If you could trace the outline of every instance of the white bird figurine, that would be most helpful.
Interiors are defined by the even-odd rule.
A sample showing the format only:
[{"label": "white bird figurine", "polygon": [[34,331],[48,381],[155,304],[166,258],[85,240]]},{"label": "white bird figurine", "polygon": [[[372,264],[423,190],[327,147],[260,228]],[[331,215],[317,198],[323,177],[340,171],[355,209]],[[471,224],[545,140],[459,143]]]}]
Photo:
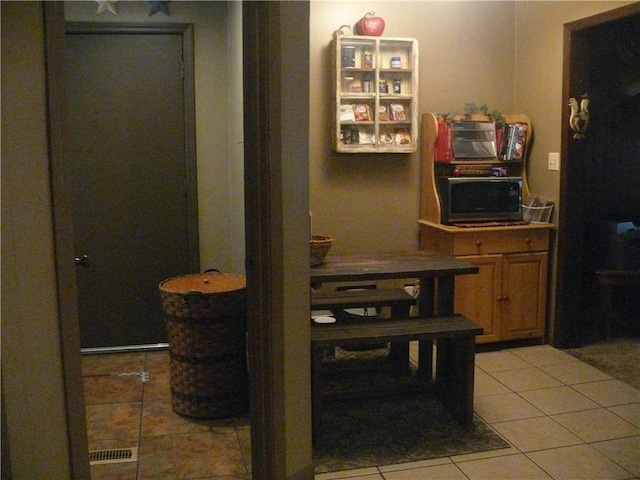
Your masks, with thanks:
[{"label": "white bird figurine", "polygon": [[583,94],[579,105],[578,102],[574,97],[570,98],[569,105],[571,112],[569,122],[571,129],[575,132],[573,136],[574,139],[580,139],[585,137],[585,134],[589,124],[589,104],[590,100],[588,94]]}]

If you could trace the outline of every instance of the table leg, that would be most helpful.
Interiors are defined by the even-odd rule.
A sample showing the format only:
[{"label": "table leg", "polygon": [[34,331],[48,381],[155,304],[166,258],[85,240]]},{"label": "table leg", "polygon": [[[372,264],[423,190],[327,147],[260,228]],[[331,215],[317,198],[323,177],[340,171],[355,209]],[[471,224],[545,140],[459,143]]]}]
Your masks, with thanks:
[{"label": "table leg", "polygon": [[475,336],[443,339],[438,340],[436,371],[436,382],[437,390],[454,416],[466,429],[474,429],[473,415]]},{"label": "table leg", "polygon": [[436,298],[437,305],[437,315],[449,315],[454,313],[455,283],[455,277],[451,276],[438,278],[437,299]]},{"label": "table leg", "polygon": [[[418,299],[418,313],[420,317],[430,316],[434,315],[435,306],[434,302],[435,296],[435,281],[434,277],[420,277],[420,291]],[[418,376],[426,381],[432,381],[433,377],[432,373],[433,367],[433,340],[423,340],[419,342],[419,365]]]},{"label": "table leg", "polygon": [[418,310],[419,316],[432,316],[435,312],[435,306],[434,302],[435,298],[435,277],[420,277],[420,290],[418,300]]},{"label": "table leg", "polygon": [[[409,371],[410,364],[409,349],[409,342],[392,342],[389,354],[389,361],[394,364],[395,369],[401,372],[405,372]],[[391,309],[391,318],[407,318],[410,314],[410,307],[394,306]]]}]

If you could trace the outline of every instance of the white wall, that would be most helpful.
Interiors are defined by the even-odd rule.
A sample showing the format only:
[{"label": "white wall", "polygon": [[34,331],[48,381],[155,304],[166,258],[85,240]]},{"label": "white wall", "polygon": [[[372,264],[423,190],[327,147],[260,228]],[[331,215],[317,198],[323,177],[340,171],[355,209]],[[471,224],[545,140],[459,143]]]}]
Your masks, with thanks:
[{"label": "white wall", "polygon": [[410,154],[337,154],[331,151],[331,81],[330,42],[334,33],[343,23],[352,26],[369,10],[384,18],[386,25],[382,36],[417,38],[419,45],[419,112],[462,110],[467,102],[484,103],[505,113],[512,112],[515,106],[513,82],[515,39],[513,2],[459,2],[393,1],[364,3],[352,1],[330,2],[311,2],[310,75],[311,91],[310,128],[310,200],[315,233],[335,237],[332,252],[367,251],[383,251],[418,248],[418,225],[420,206],[420,151]]}]

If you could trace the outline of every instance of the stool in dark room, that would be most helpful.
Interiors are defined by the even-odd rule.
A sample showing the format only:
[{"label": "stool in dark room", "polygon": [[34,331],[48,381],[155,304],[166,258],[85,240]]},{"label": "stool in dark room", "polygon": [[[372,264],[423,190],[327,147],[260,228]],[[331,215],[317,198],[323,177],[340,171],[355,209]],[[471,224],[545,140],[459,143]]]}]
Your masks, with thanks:
[{"label": "stool in dark room", "polygon": [[636,286],[640,287],[640,269],[628,270],[622,270],[602,269],[596,271],[596,278],[599,286],[600,294],[604,316],[604,324],[606,337],[607,341],[611,340],[612,334],[612,324],[614,320],[613,297],[614,291],[616,287],[627,287]]}]

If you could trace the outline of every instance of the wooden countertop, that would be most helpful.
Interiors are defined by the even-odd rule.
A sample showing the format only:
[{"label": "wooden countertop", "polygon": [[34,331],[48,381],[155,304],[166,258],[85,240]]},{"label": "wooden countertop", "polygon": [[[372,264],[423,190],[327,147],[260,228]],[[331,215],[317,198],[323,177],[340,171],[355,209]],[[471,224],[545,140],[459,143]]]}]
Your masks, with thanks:
[{"label": "wooden countertop", "polygon": [[498,230],[506,231],[511,230],[548,230],[555,229],[557,225],[550,223],[524,223],[511,224],[503,223],[499,224],[481,223],[479,222],[473,226],[463,227],[453,225],[449,225],[428,221],[429,220],[419,219],[419,225],[450,233],[495,231]]}]

